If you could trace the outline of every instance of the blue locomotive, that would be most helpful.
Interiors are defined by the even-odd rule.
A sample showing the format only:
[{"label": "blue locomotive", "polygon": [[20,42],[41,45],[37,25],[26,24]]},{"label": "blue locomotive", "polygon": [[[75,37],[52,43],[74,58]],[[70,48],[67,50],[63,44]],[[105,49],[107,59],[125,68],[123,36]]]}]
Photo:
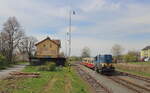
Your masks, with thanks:
[{"label": "blue locomotive", "polygon": [[115,67],[114,67],[113,63],[112,59],[113,61],[112,55],[98,55],[94,58],[95,70],[96,71],[101,73],[102,74],[103,74],[107,73],[105,74],[109,73],[113,73],[115,71]]}]

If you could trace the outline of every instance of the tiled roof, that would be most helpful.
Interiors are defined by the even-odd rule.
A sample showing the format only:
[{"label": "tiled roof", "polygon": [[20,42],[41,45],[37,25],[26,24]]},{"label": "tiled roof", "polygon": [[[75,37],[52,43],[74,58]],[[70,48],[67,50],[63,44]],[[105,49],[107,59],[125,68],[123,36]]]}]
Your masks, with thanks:
[{"label": "tiled roof", "polygon": [[36,46],[42,42],[48,39],[49,40],[53,42],[59,46],[61,46],[61,44],[60,40],[51,40],[50,37],[47,37],[47,38],[35,44]]},{"label": "tiled roof", "polygon": [[146,46],[146,47],[141,50],[146,50],[150,49],[150,46]]},{"label": "tiled roof", "polygon": [[53,41],[59,45],[60,47],[61,43],[60,40],[51,40]]}]

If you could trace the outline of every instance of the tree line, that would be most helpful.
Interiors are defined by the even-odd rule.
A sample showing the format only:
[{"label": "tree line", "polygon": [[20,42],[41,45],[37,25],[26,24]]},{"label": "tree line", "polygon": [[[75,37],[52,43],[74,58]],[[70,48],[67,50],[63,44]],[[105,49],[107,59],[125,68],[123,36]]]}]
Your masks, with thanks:
[{"label": "tree line", "polygon": [[[126,53],[125,54],[123,53],[124,49],[121,45],[117,44],[116,44],[112,46],[111,51],[111,52],[113,56],[113,61],[117,63],[118,62],[136,62],[141,61],[140,58],[140,52],[135,50],[130,50]],[[84,47],[81,52],[81,56],[82,58],[91,57],[91,52],[90,48],[86,47]]]},{"label": "tree line", "polygon": [[28,56],[28,58],[34,55],[35,48],[34,45],[37,41],[37,39],[36,38],[32,36],[28,36],[26,35],[24,30],[22,26],[20,24],[16,18],[17,17],[9,17],[5,23],[4,22],[3,27],[1,31],[0,32],[0,66],[6,65],[5,66],[12,64],[15,64],[16,63],[17,55],[24,55]]},{"label": "tree line", "polygon": [[127,53],[123,53],[124,49],[121,45],[117,44],[116,44],[112,47],[111,51],[113,55],[114,61],[114,62],[118,63],[116,62],[137,62],[141,61],[140,56],[140,52],[135,50],[128,50],[128,52]]}]

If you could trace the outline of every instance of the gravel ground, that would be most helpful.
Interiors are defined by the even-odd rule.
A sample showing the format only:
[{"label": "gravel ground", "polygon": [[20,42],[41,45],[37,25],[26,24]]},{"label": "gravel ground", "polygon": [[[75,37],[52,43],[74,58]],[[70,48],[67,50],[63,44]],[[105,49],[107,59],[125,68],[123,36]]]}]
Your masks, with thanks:
[{"label": "gravel ground", "polygon": [[145,81],[134,78],[126,76],[117,76],[119,77],[134,83],[139,85],[142,86],[146,87],[146,88],[150,89],[150,83],[149,83]]},{"label": "gravel ground", "polygon": [[19,71],[20,71],[28,64],[19,64],[21,65],[16,65],[10,68],[8,68],[4,70],[0,70],[0,79],[2,79],[8,77],[10,72]]},{"label": "gravel ground", "polygon": [[106,77],[106,76],[101,75],[92,70],[90,70],[90,69],[85,67],[81,65],[80,64],[81,68],[83,68],[85,70],[97,80],[102,84],[112,91],[114,92],[112,93],[135,93],[135,92],[127,88],[126,87],[119,84],[107,78]]}]

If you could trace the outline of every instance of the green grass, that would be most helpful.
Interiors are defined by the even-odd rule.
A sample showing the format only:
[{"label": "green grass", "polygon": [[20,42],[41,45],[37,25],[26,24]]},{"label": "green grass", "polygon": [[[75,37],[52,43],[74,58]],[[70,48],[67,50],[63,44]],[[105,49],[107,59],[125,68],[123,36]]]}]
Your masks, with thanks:
[{"label": "green grass", "polygon": [[[128,66],[116,65],[115,68],[116,66],[116,70],[124,72],[126,72],[137,75],[143,76],[150,77],[150,73],[147,71],[142,71],[144,70],[139,71],[139,70],[144,68],[144,66],[143,66],[140,68],[133,69],[135,68],[131,69],[130,70],[131,66],[130,68],[128,64]],[[134,63],[133,62],[133,64],[134,64]],[[145,64],[144,63],[144,65],[145,65]]]},{"label": "green grass", "polygon": [[133,64],[142,65],[150,65],[150,62],[129,62],[129,64]]},{"label": "green grass", "polygon": [[45,71],[38,71],[36,66],[28,66],[22,71],[27,72],[39,72],[40,74],[40,78],[25,78],[11,79],[1,80],[0,83],[0,93],[4,92],[5,93],[89,93],[89,88],[87,84],[77,75],[74,69],[71,69],[70,73],[67,67],[66,67],[53,72]]},{"label": "green grass", "polygon": [[0,70],[3,70],[14,66],[14,64],[10,64],[6,65],[0,66]]},{"label": "green grass", "polygon": [[131,70],[133,71],[125,69],[119,69],[118,67],[117,71],[127,72],[132,74],[141,76],[150,77],[150,73],[139,72],[135,71]]}]

